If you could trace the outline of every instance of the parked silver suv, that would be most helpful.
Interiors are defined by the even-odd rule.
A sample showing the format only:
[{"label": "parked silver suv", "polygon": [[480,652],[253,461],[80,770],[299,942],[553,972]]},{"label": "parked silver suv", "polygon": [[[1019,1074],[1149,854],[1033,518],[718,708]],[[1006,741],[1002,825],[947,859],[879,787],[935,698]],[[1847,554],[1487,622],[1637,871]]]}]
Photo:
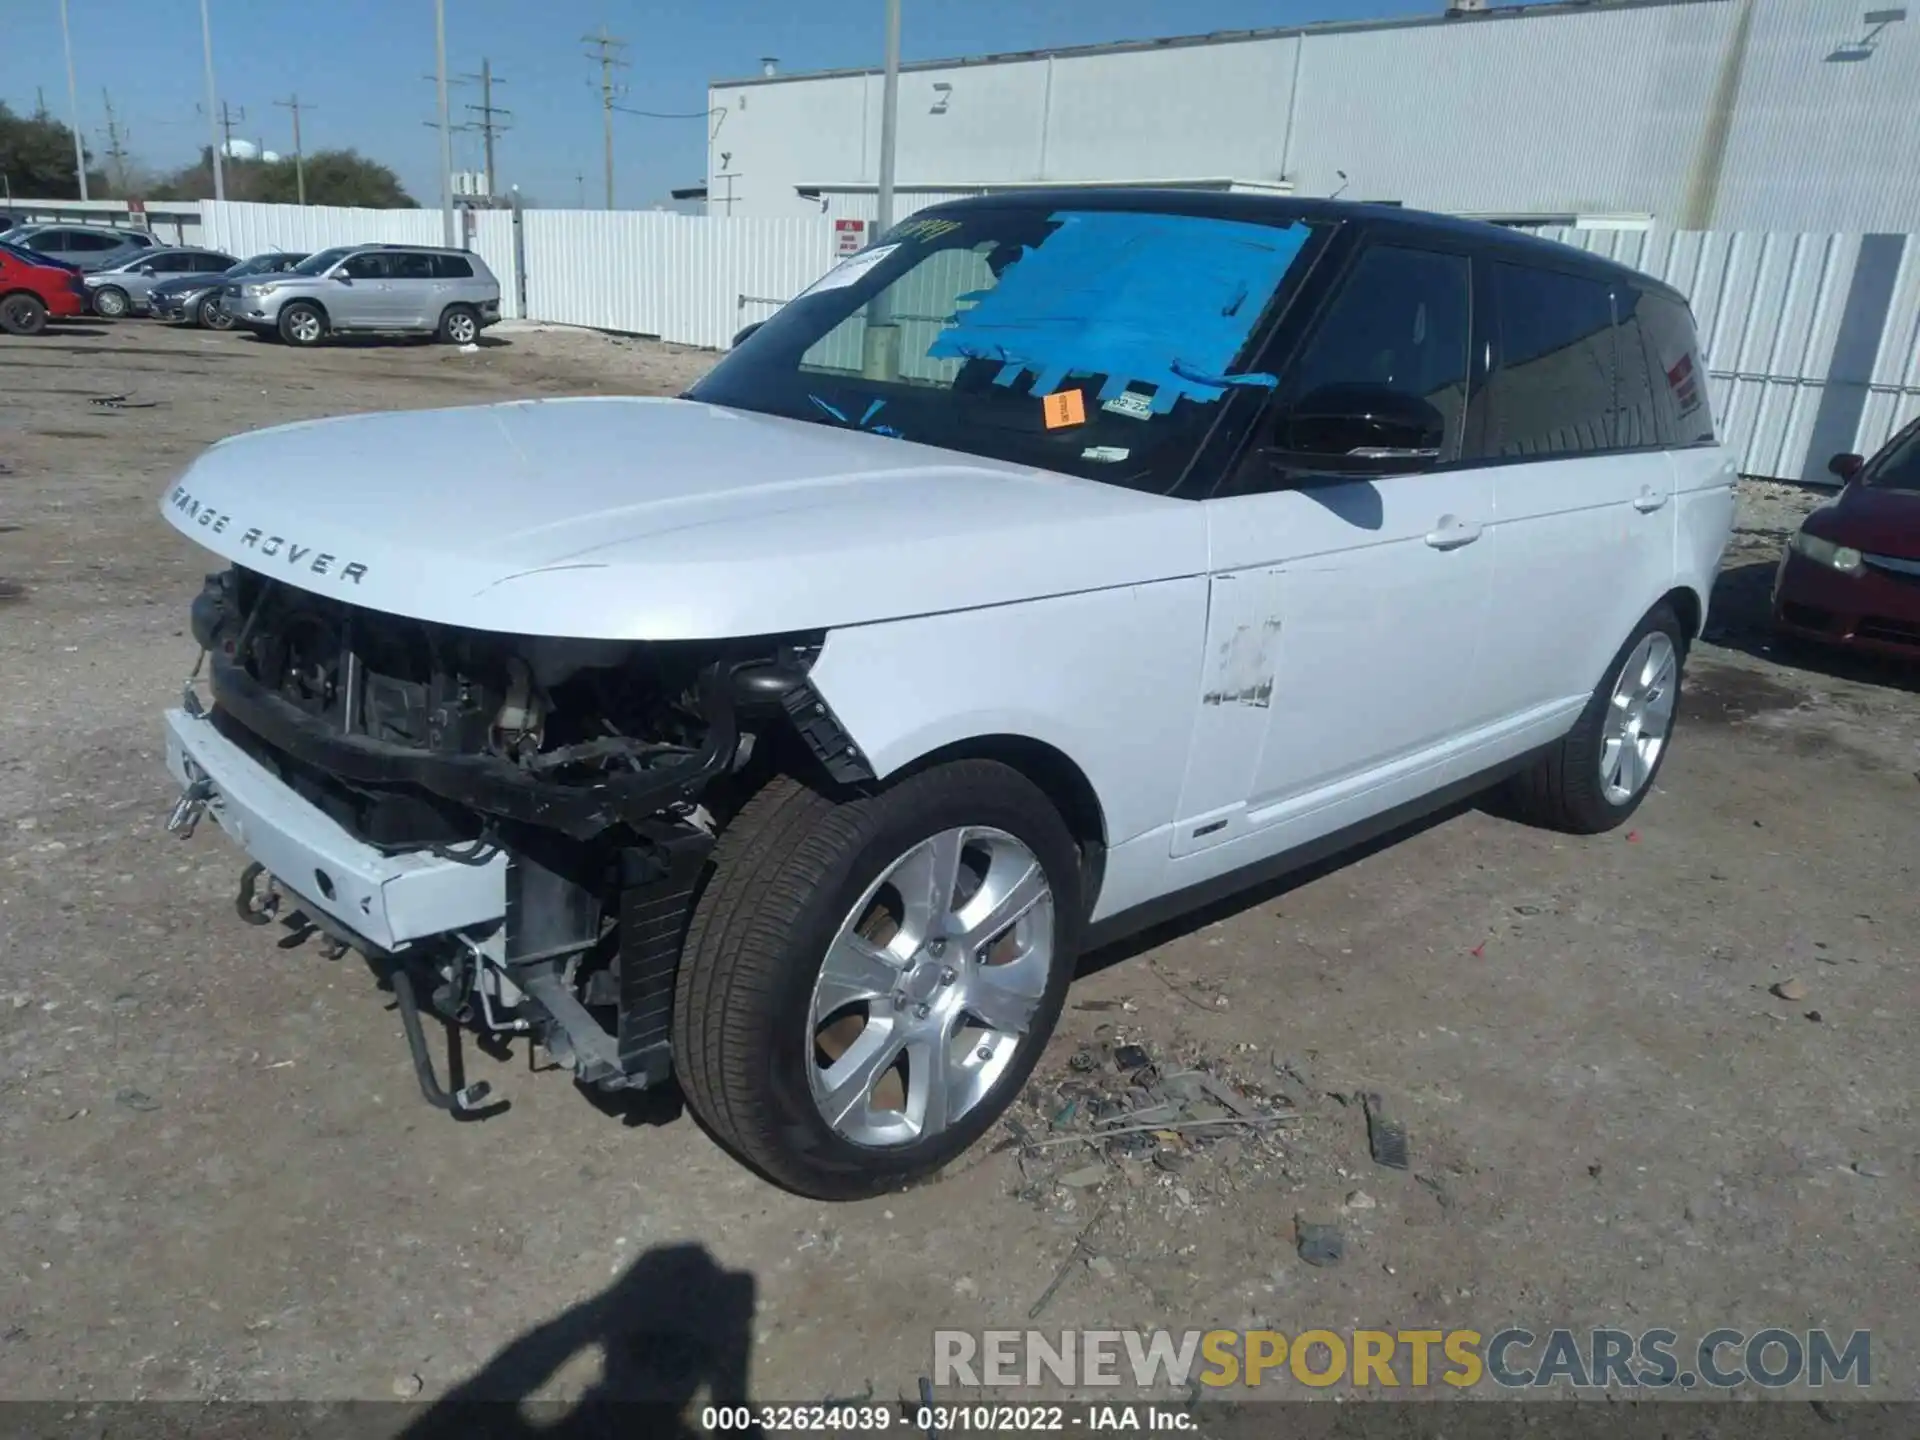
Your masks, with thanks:
[{"label": "parked silver suv", "polygon": [[407,245],[367,245],[329,249],[315,254],[283,275],[236,280],[222,288],[221,307],[236,323],[302,347],[317,345],[331,333],[379,332],[432,334],[444,343],[467,344],[500,318],[499,282],[479,257],[467,251]]}]

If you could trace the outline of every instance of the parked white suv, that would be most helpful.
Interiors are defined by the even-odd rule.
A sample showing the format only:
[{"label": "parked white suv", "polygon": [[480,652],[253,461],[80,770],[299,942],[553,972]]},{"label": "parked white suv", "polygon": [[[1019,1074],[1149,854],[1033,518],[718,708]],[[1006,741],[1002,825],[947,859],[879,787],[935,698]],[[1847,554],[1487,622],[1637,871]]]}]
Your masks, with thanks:
[{"label": "parked white suv", "polygon": [[229,562],[193,607],[211,687],[166,717],[181,829],[207,809],[250,856],[242,908],[263,919],[278,899],[389,974],[429,1099],[472,1109],[483,1086],[447,1095],[422,1040],[419,1005],[497,1032],[527,1031],[592,1086],[678,1084],[714,1134],[762,1174],[813,1196],[854,1196],[931,1172],[978,1138],[1021,1087],[1054,1025],[1081,951],[1498,782],[1540,823],[1582,834],[1618,826],[1653,785],[1733,512],[1733,468],[1714,436],[1695,331],[1682,298],[1653,280],[1570,249],[1482,225],[1366,207],[1228,195],[1043,192],[951,204],[916,214],[787,305],[683,398],[534,401],[306,423],[221,441],[167,491],[166,518]]}]

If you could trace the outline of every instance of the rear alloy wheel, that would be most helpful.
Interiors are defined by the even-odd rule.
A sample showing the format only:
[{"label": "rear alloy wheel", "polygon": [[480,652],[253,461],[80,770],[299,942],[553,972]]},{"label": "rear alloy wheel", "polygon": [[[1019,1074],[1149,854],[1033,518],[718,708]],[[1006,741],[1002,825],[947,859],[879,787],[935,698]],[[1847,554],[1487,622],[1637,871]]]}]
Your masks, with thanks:
[{"label": "rear alloy wheel", "polygon": [[1670,606],[1663,602],[1650,611],[1623,645],[1572,730],[1511,782],[1511,795],[1523,819],[1569,833],[1596,834],[1615,828],[1631,816],[1648,794],[1666,756],[1680,698],[1688,636]]},{"label": "rear alloy wheel", "polygon": [[318,345],[325,337],[327,330],[325,317],[317,306],[304,302],[292,302],[285,306],[280,313],[277,329],[282,339],[288,344],[305,348]]},{"label": "rear alloy wheel", "polygon": [[115,286],[104,286],[94,291],[91,303],[96,314],[104,318],[115,319],[126,317],[131,307],[128,293]]},{"label": "rear alloy wheel", "polygon": [[201,327],[213,330],[222,331],[233,329],[235,321],[222,307],[217,297],[210,297],[201,301],[196,311],[196,319]]},{"label": "rear alloy wheel", "polygon": [[478,317],[471,308],[464,306],[451,306],[444,312],[439,325],[436,338],[442,343],[452,344],[461,346],[476,343],[480,330]]},{"label": "rear alloy wheel", "polygon": [[923,771],[876,795],[839,802],[785,776],[771,781],[725,829],[687,936],[675,997],[674,1052],[679,1082],[696,1114],[737,1156],[791,1190],[826,1200],[867,1195],[930,1175],[976,1141],[1019,1093],[1054,1027],[1072,974],[1083,907],[1078,850],[1062,818],[1042,792],[1016,770],[991,761],[960,761]]},{"label": "rear alloy wheel", "polygon": [[40,334],[46,327],[49,314],[44,303],[32,294],[12,294],[0,300],[0,331],[13,335],[28,336]]}]

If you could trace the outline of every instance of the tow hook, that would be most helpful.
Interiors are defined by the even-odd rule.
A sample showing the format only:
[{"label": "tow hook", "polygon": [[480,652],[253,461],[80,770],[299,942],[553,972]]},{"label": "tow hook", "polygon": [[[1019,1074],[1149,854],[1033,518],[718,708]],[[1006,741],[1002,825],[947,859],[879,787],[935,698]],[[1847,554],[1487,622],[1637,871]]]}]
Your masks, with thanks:
[{"label": "tow hook", "polygon": [[[242,921],[252,926],[265,926],[275,918],[280,908],[281,894],[277,880],[266,872],[260,863],[251,863],[242,872],[235,901],[236,912]],[[258,886],[263,876],[266,882],[263,890]]]},{"label": "tow hook", "polygon": [[390,981],[419,1085],[428,1104],[461,1117],[474,1117],[490,1093],[491,1087],[486,1081],[477,1081],[450,1092],[440,1087],[427,1048],[411,977],[404,968],[397,967],[391,972]]},{"label": "tow hook", "polygon": [[210,779],[203,777],[194,781],[184,790],[170,813],[165,826],[166,830],[184,840],[190,839],[214,794],[214,788]]}]

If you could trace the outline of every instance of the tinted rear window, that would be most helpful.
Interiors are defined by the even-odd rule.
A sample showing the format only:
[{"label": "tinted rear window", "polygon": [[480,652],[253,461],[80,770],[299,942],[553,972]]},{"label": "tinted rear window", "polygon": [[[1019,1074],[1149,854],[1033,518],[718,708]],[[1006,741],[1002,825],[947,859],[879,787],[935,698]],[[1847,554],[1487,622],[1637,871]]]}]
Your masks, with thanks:
[{"label": "tinted rear window", "polygon": [[468,279],[474,276],[473,266],[466,257],[457,255],[442,255],[434,257],[437,278],[446,279]]},{"label": "tinted rear window", "polygon": [[1682,446],[1713,443],[1715,436],[1707,385],[1707,375],[1690,311],[1683,305],[1663,295],[1646,294],[1639,307],[1652,364],[1654,389],[1661,397],[1672,432],[1671,443]]}]

